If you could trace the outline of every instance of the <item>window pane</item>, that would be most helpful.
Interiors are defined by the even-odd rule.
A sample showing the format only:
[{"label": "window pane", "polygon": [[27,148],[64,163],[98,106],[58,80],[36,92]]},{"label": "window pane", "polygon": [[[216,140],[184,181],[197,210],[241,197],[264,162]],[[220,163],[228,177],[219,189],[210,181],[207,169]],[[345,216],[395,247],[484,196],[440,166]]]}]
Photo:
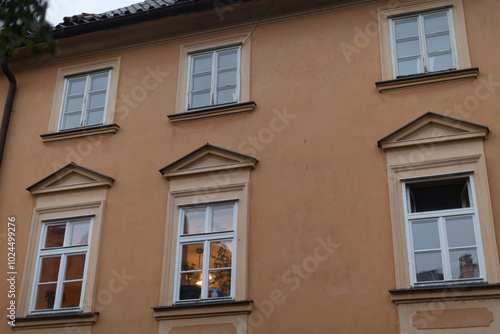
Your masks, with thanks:
[{"label": "window pane", "polygon": [[447,231],[448,243],[449,247],[455,247],[474,246],[476,245],[474,229],[473,224],[473,216],[461,216],[459,217],[454,217],[446,218],[446,227]]},{"label": "window pane", "polygon": [[78,96],[70,97],[67,98],[67,102],[65,106],[65,112],[81,111],[83,107],[83,94],[82,96]]},{"label": "window pane", "polygon": [[433,281],[438,280],[443,280],[444,278],[443,274],[441,252],[436,251],[434,252],[424,252],[415,254],[415,265],[417,282]]},{"label": "window pane", "polygon": [[201,299],[201,287],[202,275],[199,271],[194,273],[184,273],[180,275],[180,293],[179,298],[180,300],[193,299]]},{"label": "window pane", "polygon": [[102,108],[98,108],[100,109],[88,111],[87,116],[87,121],[85,125],[89,126],[92,125],[102,124],[103,122],[104,109]]},{"label": "window pane", "polygon": [[46,282],[55,282],[58,280],[58,276],[60,263],[60,256],[56,257],[50,257],[42,258],[42,260],[40,278],[39,282],[41,283]]},{"label": "window pane", "polygon": [[208,294],[208,298],[215,298],[226,297],[231,295],[231,270],[211,270],[209,273],[209,279],[210,281]]},{"label": "window pane", "polygon": [[429,55],[429,70],[432,71],[439,71],[443,70],[452,69],[454,68],[453,59],[451,51],[450,52],[433,56]]},{"label": "window pane", "polygon": [[418,30],[417,17],[412,18],[398,20],[395,20],[394,24],[395,26],[395,35],[396,39],[400,39],[405,38],[418,36]]},{"label": "window pane", "polygon": [[466,180],[454,180],[452,181],[442,182],[439,184],[429,182],[415,185],[410,185],[411,212],[420,212],[455,209],[471,207],[470,206],[469,198]]},{"label": "window pane", "polygon": [[239,52],[235,49],[233,50],[223,51],[218,53],[218,69],[232,67],[236,67],[237,65],[237,52]]},{"label": "window pane", "polygon": [[63,118],[63,124],[62,128],[65,129],[69,129],[73,128],[78,127],[80,126],[81,118],[81,112],[77,112],[79,113],[67,114],[65,114]]},{"label": "window pane", "polygon": [[203,261],[204,245],[201,243],[197,244],[182,245],[181,271],[185,271],[200,270],[203,268]]},{"label": "window pane", "polygon": [[396,43],[397,53],[398,58],[413,56],[417,56],[420,55],[421,51],[420,50],[420,46],[418,38],[416,39],[410,39],[399,41]]},{"label": "window pane", "polygon": [[398,76],[402,76],[420,73],[422,72],[421,62],[420,61],[420,57],[416,57],[414,58],[406,59],[402,60],[398,60]]},{"label": "window pane", "polygon": [[55,300],[56,286],[58,285],[54,284],[39,284],[38,286],[38,290],[35,308],[36,310],[47,309],[53,309]]},{"label": "window pane", "polygon": [[441,51],[446,51],[451,50],[451,43],[449,33],[444,33],[446,34],[441,34],[429,36],[426,37],[427,52],[430,53]]},{"label": "window pane", "polygon": [[89,224],[90,226],[89,222],[82,222],[80,223],[73,223],[72,228],[73,226],[72,235],[70,241],[70,245],[74,245],[87,244],[88,242]]},{"label": "window pane", "polygon": [[211,105],[211,101],[210,92],[200,92],[198,93],[192,93],[191,98],[191,103],[190,108],[196,108]]},{"label": "window pane", "polygon": [[90,90],[93,91],[101,90],[105,90],[107,89],[108,77],[108,73],[102,73],[100,74],[96,74],[91,77],[91,85]]},{"label": "window pane", "polygon": [[206,208],[197,208],[195,209],[185,209],[184,211],[183,234],[204,233],[205,220]]},{"label": "window pane", "polygon": [[439,232],[437,219],[431,219],[433,220],[428,220],[412,221],[412,232],[414,248],[416,250],[435,249],[440,248]]},{"label": "window pane", "polygon": [[210,249],[210,268],[230,268],[232,263],[232,241],[221,241],[219,242],[212,242]]},{"label": "window pane", "polygon": [[72,282],[64,283],[63,288],[63,298],[61,307],[63,308],[72,307],[78,307],[80,303],[81,292],[82,286],[82,281],[77,281],[79,282]]},{"label": "window pane", "polygon": [[77,78],[69,79],[68,82],[68,91],[67,95],[83,94],[85,90],[86,77],[80,77],[82,78]]},{"label": "window pane", "polygon": [[210,73],[206,74],[194,75],[192,80],[192,90],[195,91],[203,90],[207,89],[210,90],[211,84],[211,74]]},{"label": "window pane", "polygon": [[213,207],[212,212],[212,231],[218,231],[233,230],[233,219],[234,205],[230,205],[228,206],[217,206]]},{"label": "window pane", "polygon": [[67,258],[66,271],[65,280],[69,280],[82,279],[83,277],[85,265],[85,254],[79,254],[81,255],[76,255],[68,256]]},{"label": "window pane", "polygon": [[47,233],[45,242],[45,246],[46,248],[53,247],[59,247],[63,246],[66,227],[65,223],[60,225],[51,225],[47,226]]},{"label": "window pane", "polygon": [[98,93],[91,93],[89,97],[89,101],[88,106],[89,108],[93,108],[104,107],[105,104],[106,94],[105,92],[100,92]]},{"label": "window pane", "polygon": [[470,278],[479,277],[479,268],[477,256],[477,251],[474,247],[470,249],[460,250],[456,250],[450,251],[450,261],[452,272],[452,279],[466,278]]},{"label": "window pane", "polygon": [[230,70],[220,71],[218,74],[217,84],[219,88],[220,87],[231,85],[236,85],[237,81],[237,73],[236,69],[232,69]]},{"label": "window pane", "polygon": [[237,101],[236,91],[236,87],[229,87],[231,88],[218,89],[217,92],[217,104],[231,103]]},{"label": "window pane", "polygon": [[429,14],[424,16],[424,21],[425,33],[427,34],[436,32],[447,31],[449,30],[447,14],[447,12],[439,12],[441,13]]},{"label": "window pane", "polygon": [[212,54],[209,54],[205,55],[193,56],[193,60],[192,67],[193,65],[192,73],[197,73],[211,71],[212,69]]}]

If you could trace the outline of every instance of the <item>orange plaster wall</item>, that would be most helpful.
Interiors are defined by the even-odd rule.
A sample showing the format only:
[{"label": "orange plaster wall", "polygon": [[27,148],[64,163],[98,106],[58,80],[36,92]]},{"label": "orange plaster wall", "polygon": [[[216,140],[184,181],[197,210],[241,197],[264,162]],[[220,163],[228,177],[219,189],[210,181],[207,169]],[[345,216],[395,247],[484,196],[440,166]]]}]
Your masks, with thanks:
[{"label": "orange plaster wall", "polygon": [[[20,285],[35,198],[24,189],[71,161],[114,178],[115,182],[108,192],[103,228],[98,276],[96,309],[101,314],[91,333],[156,333],[159,328],[150,308],[158,306],[164,243],[168,183],[157,170],[207,143],[257,157],[260,162],[251,174],[248,297],[256,302],[248,322],[254,333],[289,332],[389,333],[399,333],[397,309],[386,290],[395,288],[393,253],[385,155],[376,145],[376,141],[428,111],[439,113],[488,126],[490,130],[485,146],[494,219],[500,219],[500,208],[497,204],[500,197],[499,146],[500,65],[497,59],[498,34],[500,2],[464,0],[468,38],[472,64],[481,70],[477,80],[403,92],[379,94],[374,83],[381,79],[379,43],[377,36],[371,38],[347,61],[340,46],[343,42],[356,47],[356,34],[376,19],[369,13],[386,4],[382,2],[260,25],[251,38],[251,99],[259,105],[253,113],[174,126],[165,117],[175,111],[179,54],[181,44],[249,31],[245,28],[80,59],[15,72],[19,84],[0,179],[0,233],[5,236],[7,216],[15,216],[17,220],[17,278]],[[118,133],[98,140],[84,139],[44,146],[39,135],[47,132],[58,67],[118,56],[122,57],[115,122],[121,126]],[[453,111],[453,106],[462,104],[490,75],[496,84],[494,92],[473,111]],[[141,90],[148,69],[158,69],[165,74],[156,88],[147,91],[147,97],[127,105],[126,98]],[[123,290],[110,296],[105,292],[118,276],[123,278]],[[0,284],[2,300],[0,316],[5,317],[7,285],[3,279]],[[7,87],[6,78],[0,77],[0,100],[4,101]],[[277,115],[291,115],[284,124]],[[4,255],[0,260],[0,268],[7,268]],[[500,238],[500,226],[496,223],[497,242]],[[2,331],[7,331],[7,324],[1,323]]]}]

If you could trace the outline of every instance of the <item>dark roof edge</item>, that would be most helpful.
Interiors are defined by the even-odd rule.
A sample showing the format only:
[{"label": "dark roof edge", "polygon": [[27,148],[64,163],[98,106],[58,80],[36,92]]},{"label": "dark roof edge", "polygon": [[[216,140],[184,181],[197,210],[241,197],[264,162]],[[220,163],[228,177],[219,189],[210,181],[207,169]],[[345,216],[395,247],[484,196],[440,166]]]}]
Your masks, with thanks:
[{"label": "dark roof edge", "polygon": [[[198,0],[194,1],[187,1],[174,4],[168,6],[150,9],[121,16],[112,17],[82,24],[77,24],[73,26],[56,28],[52,33],[55,39],[61,39],[94,32],[121,27],[123,26],[151,21],[173,16],[190,13],[207,11],[214,8],[215,4],[214,0]],[[217,1],[217,7],[233,6],[226,1]],[[242,2],[252,1],[250,0],[239,0]]]}]

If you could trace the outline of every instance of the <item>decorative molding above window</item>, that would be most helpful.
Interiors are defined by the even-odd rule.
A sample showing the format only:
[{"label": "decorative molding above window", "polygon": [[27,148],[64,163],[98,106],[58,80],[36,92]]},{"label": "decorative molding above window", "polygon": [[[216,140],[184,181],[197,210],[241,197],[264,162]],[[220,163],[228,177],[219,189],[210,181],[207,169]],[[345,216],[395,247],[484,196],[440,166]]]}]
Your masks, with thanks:
[{"label": "decorative molding above window", "polygon": [[[419,180],[435,180],[463,175],[472,175],[471,181],[474,185],[474,189],[469,188],[477,206],[478,233],[481,237],[480,242],[484,251],[485,271],[489,283],[500,283],[500,272],[496,242],[494,238],[494,229],[488,183],[483,146],[483,141],[489,131],[487,127],[434,113],[428,112],[380,140],[378,144],[387,154],[392,226],[393,226],[394,251],[396,267],[396,281],[398,289],[410,288],[412,285],[409,272],[411,255],[408,240],[409,232],[405,226],[407,214],[404,209],[407,199],[404,193],[404,183],[419,182]],[[411,213],[413,219],[420,214]]]},{"label": "decorative molding above window", "polygon": [[[246,333],[247,317],[251,310],[251,303],[247,298],[249,199],[250,171],[255,168],[258,161],[252,157],[207,144],[159,170],[170,184],[167,202],[167,217],[165,237],[165,244],[160,301],[160,307],[154,308],[155,316],[160,323],[160,334],[169,333],[171,328],[198,325],[201,330],[210,330],[214,332],[223,332],[227,330],[240,334]],[[216,256],[213,262],[207,251]]]},{"label": "decorative molding above window", "polygon": [[[78,165],[73,162],[26,188],[35,196],[36,200],[29,236],[28,247],[19,294],[19,304],[16,321],[16,329],[22,333],[24,329],[30,333],[34,329],[44,333],[57,327],[74,326],[81,328],[82,333],[90,333],[92,325],[96,322],[97,314],[94,309],[95,292],[100,243],[104,212],[104,206],[108,189],[115,181],[110,177]],[[57,281],[44,274],[44,259],[58,257],[62,258],[58,271],[70,270],[63,264],[72,262],[71,275],[58,275]],[[45,300],[36,292],[41,286],[51,293],[47,295],[55,301]],[[72,283],[72,291],[66,291],[65,283]],[[77,257],[82,255],[86,256],[84,263]],[[67,304],[71,294],[74,302]],[[87,243],[82,241],[87,233]],[[52,290],[51,284],[55,286]]]}]

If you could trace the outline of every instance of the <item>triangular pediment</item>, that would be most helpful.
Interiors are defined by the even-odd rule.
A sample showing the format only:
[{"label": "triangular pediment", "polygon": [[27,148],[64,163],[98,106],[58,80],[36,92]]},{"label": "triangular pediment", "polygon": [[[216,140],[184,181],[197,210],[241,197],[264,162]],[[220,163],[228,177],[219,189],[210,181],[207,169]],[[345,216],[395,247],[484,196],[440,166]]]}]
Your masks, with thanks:
[{"label": "triangular pediment", "polygon": [[159,170],[167,178],[196,174],[213,172],[232,169],[243,168],[253,169],[258,161],[253,157],[211,145],[207,143],[207,144],[203,146]]},{"label": "triangular pediment", "polygon": [[114,180],[110,177],[78,165],[72,162],[27,188],[32,194],[36,194],[56,192],[87,188],[104,187],[110,187]]},{"label": "triangular pediment", "polygon": [[385,150],[393,148],[399,148],[418,145],[435,144],[445,142],[478,138],[484,138],[489,131],[487,127],[482,125],[477,124],[434,113],[429,112],[411,122],[385,137],[378,141],[378,145]]}]

